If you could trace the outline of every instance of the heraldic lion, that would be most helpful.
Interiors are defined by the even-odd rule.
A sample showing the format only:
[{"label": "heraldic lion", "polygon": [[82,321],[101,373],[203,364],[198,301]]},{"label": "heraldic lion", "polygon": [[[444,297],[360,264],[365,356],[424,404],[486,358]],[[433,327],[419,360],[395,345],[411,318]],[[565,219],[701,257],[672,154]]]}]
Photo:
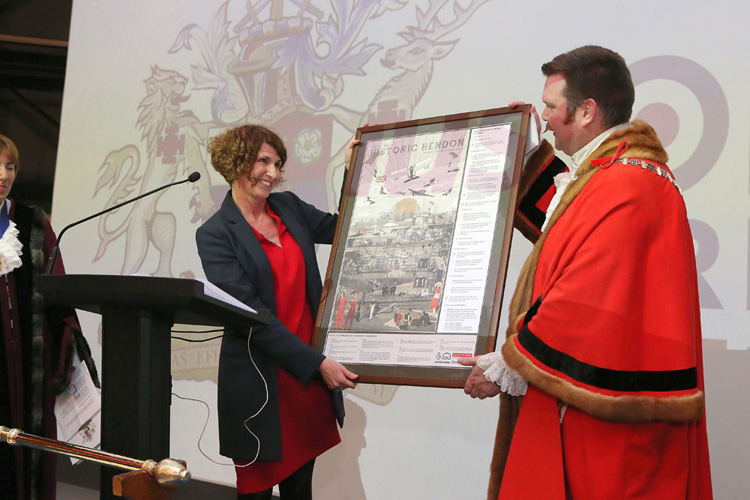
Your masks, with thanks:
[{"label": "heraldic lion", "polygon": [[[103,189],[111,194],[105,207],[115,206],[135,194],[141,194],[174,181],[180,171],[185,175],[188,169],[201,173],[201,180],[192,184],[193,196],[188,207],[194,210],[191,223],[203,222],[216,210],[210,192],[210,183],[202,153],[211,123],[201,123],[191,111],[180,111],[180,105],[189,98],[184,95],[187,79],[175,71],[162,69],[154,65],[150,77],[145,80],[147,95],[140,103],[137,125],[146,144],[146,169],[140,169],[140,149],[131,144],[110,153],[99,169],[100,173],[94,196]],[[171,276],[171,263],[176,235],[176,219],[173,212],[158,211],[157,205],[163,193],[158,193],[107,214],[100,219],[98,230],[101,239],[94,261],[102,258],[109,244],[124,235],[126,240],[122,274],[133,274],[141,270],[151,244],[159,251],[158,268],[151,274],[161,276]]]}]

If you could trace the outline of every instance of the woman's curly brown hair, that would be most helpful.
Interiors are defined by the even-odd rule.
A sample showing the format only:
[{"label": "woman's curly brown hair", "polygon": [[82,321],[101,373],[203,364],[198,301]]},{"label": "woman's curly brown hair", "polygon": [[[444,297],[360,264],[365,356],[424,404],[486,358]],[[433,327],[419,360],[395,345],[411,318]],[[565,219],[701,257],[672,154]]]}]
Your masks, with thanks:
[{"label": "woman's curly brown hair", "polygon": [[[214,169],[221,174],[230,185],[241,176],[249,173],[257,159],[259,151],[263,143],[267,143],[275,149],[281,160],[280,172],[282,171],[287,159],[287,151],[279,136],[267,128],[260,125],[245,125],[227,130],[209,140],[207,147]],[[283,177],[278,181],[283,183]]]}]

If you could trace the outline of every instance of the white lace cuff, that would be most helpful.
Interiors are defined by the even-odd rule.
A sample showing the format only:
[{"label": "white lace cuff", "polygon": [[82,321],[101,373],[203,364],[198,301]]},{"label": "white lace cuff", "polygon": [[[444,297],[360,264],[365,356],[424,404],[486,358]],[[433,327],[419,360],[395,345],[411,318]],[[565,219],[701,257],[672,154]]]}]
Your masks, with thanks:
[{"label": "white lace cuff", "polygon": [[512,396],[522,396],[526,394],[527,386],[527,381],[516,371],[508,367],[503,358],[501,352],[497,351],[488,353],[479,357],[476,365],[485,370],[484,375],[486,379],[498,385],[502,392],[506,393]]},{"label": "white lace cuff", "polygon": [[11,220],[8,227],[0,240],[0,276],[6,275],[22,265],[21,257],[22,249],[22,244],[18,239],[18,231],[14,222]]}]

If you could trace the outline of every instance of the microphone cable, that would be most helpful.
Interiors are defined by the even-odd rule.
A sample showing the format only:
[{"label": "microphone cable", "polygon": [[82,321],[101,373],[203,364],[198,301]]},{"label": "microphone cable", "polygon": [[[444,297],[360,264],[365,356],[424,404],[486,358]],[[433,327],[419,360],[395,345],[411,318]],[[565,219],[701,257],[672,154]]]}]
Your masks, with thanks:
[{"label": "microphone cable", "polygon": [[171,339],[178,340],[191,343],[199,343],[206,342],[217,339],[223,338],[225,329],[223,328],[217,328],[219,329],[214,329],[198,331],[192,330],[171,330],[172,334],[176,333],[183,334],[189,333],[200,334],[221,332],[223,334],[203,339],[193,339],[172,335],[170,337]]},{"label": "microphone cable", "polygon": [[[248,467],[257,461],[261,447],[261,442],[259,438],[247,425],[248,421],[258,416],[268,404],[269,398],[269,393],[267,381],[263,376],[252,356],[250,349],[250,340],[252,333],[252,326],[248,335],[247,346],[248,356],[258,374],[263,382],[265,393],[265,400],[258,411],[244,420],[243,424],[245,428],[257,442],[257,450],[254,458],[250,462],[241,465],[233,464],[221,463],[209,457],[202,449],[201,443],[211,415],[210,406],[204,401],[197,399],[180,396],[172,391],[172,395],[182,400],[197,402],[205,406],[207,411],[207,416],[198,440],[197,445],[199,452],[208,460],[216,465],[225,466],[230,466],[240,468]],[[196,342],[203,342],[211,339],[203,340],[192,340]],[[190,342],[191,340],[178,338]],[[213,330],[209,330],[205,332],[210,332]],[[220,336],[212,338],[219,338]]]},{"label": "microphone cable", "polygon": [[236,465],[236,467],[242,468],[250,466],[257,461],[261,447],[261,442],[257,435],[247,426],[247,422],[256,417],[261,413],[266,406],[269,400],[269,392],[267,382],[266,380],[257,366],[252,356],[250,348],[250,340],[252,333],[252,326],[247,339],[247,347],[249,358],[262,380],[264,385],[265,393],[265,400],[258,411],[254,414],[246,418],[243,424],[246,430],[251,434],[258,444],[257,450],[254,459],[246,464],[240,465]]},{"label": "microphone cable", "polygon": [[211,415],[210,406],[204,401],[199,399],[186,397],[181,396],[174,392],[171,392],[172,396],[176,397],[181,400],[194,402],[199,403],[205,406],[207,412],[207,416],[197,442],[197,447],[199,451],[206,459],[215,464],[221,466],[234,466],[234,464],[222,463],[218,462],[210,457],[208,455],[201,447],[201,443]]}]

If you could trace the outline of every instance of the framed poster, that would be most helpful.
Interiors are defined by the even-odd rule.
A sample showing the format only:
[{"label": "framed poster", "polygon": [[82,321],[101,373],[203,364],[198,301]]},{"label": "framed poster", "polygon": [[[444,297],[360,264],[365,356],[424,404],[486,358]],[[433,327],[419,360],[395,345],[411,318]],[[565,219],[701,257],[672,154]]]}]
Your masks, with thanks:
[{"label": "framed poster", "polygon": [[359,382],[429,386],[462,387],[471,369],[459,365],[457,360],[494,350],[498,327],[513,226],[517,187],[524,156],[530,105],[513,108],[504,108],[360,128],[356,133],[360,142],[352,157],[312,345],[360,375]]}]

